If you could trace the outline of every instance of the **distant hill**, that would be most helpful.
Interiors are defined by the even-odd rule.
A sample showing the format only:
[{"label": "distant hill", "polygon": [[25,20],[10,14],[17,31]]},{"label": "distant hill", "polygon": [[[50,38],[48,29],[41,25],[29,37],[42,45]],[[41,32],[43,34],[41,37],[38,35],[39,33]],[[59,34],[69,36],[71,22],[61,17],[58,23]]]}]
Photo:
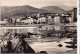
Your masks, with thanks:
[{"label": "distant hill", "polygon": [[20,11],[25,12],[23,11],[28,12],[42,12],[40,11],[45,12],[47,11],[45,10],[39,9],[34,7],[28,6],[30,5],[27,5],[23,6],[19,6],[7,7],[5,6],[1,7],[1,9],[2,13],[6,12],[4,13],[10,13],[16,11]]},{"label": "distant hill", "polygon": [[16,15],[17,13],[17,15],[26,14],[26,15],[33,12],[36,13],[37,12],[41,13],[45,13],[49,11],[47,11],[42,9],[37,9],[39,8],[32,7],[28,5],[23,5],[25,6],[19,6],[7,7],[5,6],[1,7],[1,14],[3,18],[6,17],[8,17],[14,14]]},{"label": "distant hill", "polygon": [[47,6],[40,8],[43,9],[53,13],[57,13],[62,14],[63,13],[67,13],[67,11],[59,7],[55,6]]},{"label": "distant hill", "polygon": [[28,5],[23,5],[25,6],[12,6],[8,7],[4,6],[1,7],[1,18],[3,19],[4,18],[8,18],[13,15],[25,15],[23,14],[28,15],[32,15],[30,14],[38,12],[41,13],[59,13],[60,14],[68,12],[67,11],[59,7],[55,6],[46,6],[39,9]]},{"label": "distant hill", "polygon": [[70,6],[60,5],[57,6],[67,11],[71,10],[75,7]]}]

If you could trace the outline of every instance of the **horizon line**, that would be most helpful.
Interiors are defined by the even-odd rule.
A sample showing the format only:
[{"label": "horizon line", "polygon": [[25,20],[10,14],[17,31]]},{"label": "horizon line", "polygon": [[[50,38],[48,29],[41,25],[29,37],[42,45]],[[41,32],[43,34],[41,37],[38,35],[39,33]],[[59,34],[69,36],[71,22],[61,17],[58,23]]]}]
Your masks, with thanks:
[{"label": "horizon line", "polygon": [[[21,5],[9,6],[4,6],[6,5],[2,6],[0,5],[2,7],[11,7],[22,6],[29,6],[33,7],[35,6],[27,5]],[[55,6],[60,7],[58,6],[65,6],[67,5],[61,5],[57,6],[59,5],[54,5]],[[52,5],[47,5],[45,6],[42,7],[53,6],[53,5]],[[77,6],[67,6],[68,7],[76,7],[77,9]],[[39,7],[34,7],[37,8]],[[41,6],[40,8],[42,8]]]}]

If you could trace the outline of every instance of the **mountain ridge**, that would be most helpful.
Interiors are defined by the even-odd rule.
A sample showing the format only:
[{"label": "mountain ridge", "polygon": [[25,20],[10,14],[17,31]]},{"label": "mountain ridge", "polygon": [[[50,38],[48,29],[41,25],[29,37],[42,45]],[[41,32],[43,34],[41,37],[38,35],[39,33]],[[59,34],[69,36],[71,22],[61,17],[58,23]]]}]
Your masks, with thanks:
[{"label": "mountain ridge", "polygon": [[68,12],[67,11],[59,7],[55,6],[47,6],[40,8],[48,11],[49,11],[53,13],[59,13],[60,14]]},{"label": "mountain ridge", "polygon": [[[56,6],[49,6],[49,8],[46,8],[51,10],[47,10],[43,8],[36,8],[28,5],[25,5],[21,6],[9,6],[11,7],[3,6],[1,8],[1,18],[3,18],[7,17],[7,18],[12,15],[15,14],[16,16],[16,12],[19,16],[19,12],[21,14],[26,14],[24,15],[31,14],[31,12],[35,12],[44,13],[51,13],[49,12],[54,13],[59,13],[60,14],[68,12],[67,11],[63,9]],[[46,7],[46,6],[45,5],[45,7]]]}]

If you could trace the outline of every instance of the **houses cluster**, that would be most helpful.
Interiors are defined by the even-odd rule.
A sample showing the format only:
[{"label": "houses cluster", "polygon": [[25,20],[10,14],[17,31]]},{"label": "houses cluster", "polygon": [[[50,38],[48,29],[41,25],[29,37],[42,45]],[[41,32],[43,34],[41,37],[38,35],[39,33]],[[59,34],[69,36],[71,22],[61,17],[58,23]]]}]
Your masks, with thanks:
[{"label": "houses cluster", "polygon": [[60,14],[54,13],[50,13],[44,14],[46,13],[42,14],[36,13],[37,14],[33,16],[29,16],[25,15],[28,17],[22,16],[11,16],[11,17],[7,19],[5,17],[4,21],[1,21],[0,23],[1,25],[4,24],[2,25],[11,24],[18,25],[22,25],[35,24],[58,24],[63,23],[64,24],[69,23],[73,23],[75,18],[76,21],[77,17],[76,18],[77,15],[75,13],[76,9],[75,11],[75,7],[72,12],[72,14]]}]

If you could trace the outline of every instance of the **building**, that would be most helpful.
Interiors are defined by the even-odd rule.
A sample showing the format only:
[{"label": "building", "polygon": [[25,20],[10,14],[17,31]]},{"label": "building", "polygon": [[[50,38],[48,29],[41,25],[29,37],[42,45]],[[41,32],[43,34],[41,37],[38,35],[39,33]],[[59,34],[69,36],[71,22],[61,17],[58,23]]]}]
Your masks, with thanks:
[{"label": "building", "polygon": [[29,24],[33,24],[34,20],[32,17],[27,17],[29,18],[25,21],[28,21]]},{"label": "building", "polygon": [[72,13],[72,22],[77,22],[77,8],[73,8]]},{"label": "building", "polygon": [[43,16],[41,19],[42,21],[42,23],[46,23],[46,17]]},{"label": "building", "polygon": [[47,18],[48,24],[50,24],[54,23],[54,17],[53,19],[51,15],[46,16],[49,18]]},{"label": "building", "polygon": [[12,24],[12,19],[10,18],[8,18],[8,24]]},{"label": "building", "polygon": [[41,14],[37,13],[37,17],[40,17],[40,15]]},{"label": "building", "polygon": [[69,21],[71,25],[72,22],[72,17],[69,17]]},{"label": "building", "polygon": [[23,18],[26,17],[22,15],[20,16],[12,16],[9,18],[8,19],[8,24],[13,25],[14,24],[15,25],[19,23],[21,21],[19,20]]},{"label": "building", "polygon": [[47,19],[46,17],[42,16],[41,18],[40,16],[36,22],[38,23],[42,23],[45,24]]},{"label": "building", "polygon": [[72,23],[72,16],[71,18],[70,14],[62,14],[61,21],[64,25],[65,24]]},{"label": "building", "polygon": [[17,20],[16,22],[16,18],[12,18],[12,24],[16,24]]},{"label": "building", "polygon": [[58,15],[55,15],[54,18],[54,22],[55,24],[59,24],[60,22],[60,18],[62,18]]},{"label": "building", "polygon": [[40,16],[37,21],[37,23],[41,24],[40,23],[42,22],[42,18]]},{"label": "building", "polygon": [[27,21],[23,19],[22,21],[21,19],[19,23],[23,25],[26,23],[27,23]]},{"label": "building", "polygon": [[16,20],[18,25],[20,22],[20,18],[19,18]]},{"label": "building", "polygon": [[33,18],[29,17],[26,19],[24,19],[20,20],[20,23],[25,24],[33,24],[34,20]]},{"label": "building", "polygon": [[0,26],[3,26],[7,24],[7,21],[0,21]]}]

